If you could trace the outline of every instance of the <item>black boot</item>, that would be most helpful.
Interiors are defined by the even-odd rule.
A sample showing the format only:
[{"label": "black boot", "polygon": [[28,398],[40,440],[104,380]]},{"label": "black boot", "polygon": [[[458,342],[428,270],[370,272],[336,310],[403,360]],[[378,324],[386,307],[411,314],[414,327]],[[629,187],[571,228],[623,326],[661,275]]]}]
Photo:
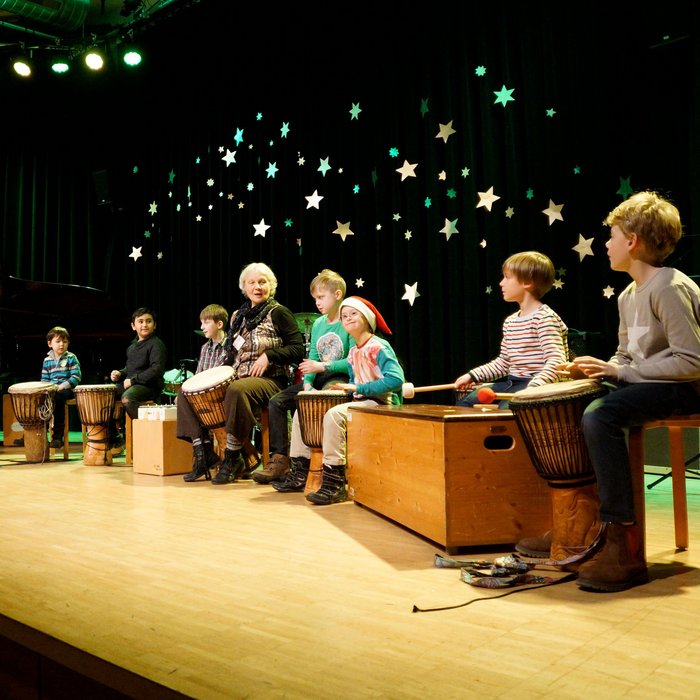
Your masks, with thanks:
[{"label": "black boot", "polygon": [[233,450],[226,448],[223,462],[221,464],[216,475],[212,479],[212,484],[225,484],[235,482],[238,477],[245,469],[245,462],[240,450]]},{"label": "black boot", "polygon": [[310,466],[310,459],[303,457],[292,457],[290,460],[290,471],[280,480],[271,482],[272,487],[280,492],[303,492],[306,484]]},{"label": "black boot", "polygon": [[306,499],[312,503],[318,505],[327,505],[342,502],[347,499],[347,493],[345,485],[345,465],[334,466],[323,464],[322,484],[319,490],[315,492],[308,493]]},{"label": "black boot", "polygon": [[204,476],[206,480],[211,480],[211,469],[218,464],[220,460],[214,451],[211,443],[204,443],[193,447],[194,456],[193,460],[192,471],[182,477],[187,482],[193,482]]}]

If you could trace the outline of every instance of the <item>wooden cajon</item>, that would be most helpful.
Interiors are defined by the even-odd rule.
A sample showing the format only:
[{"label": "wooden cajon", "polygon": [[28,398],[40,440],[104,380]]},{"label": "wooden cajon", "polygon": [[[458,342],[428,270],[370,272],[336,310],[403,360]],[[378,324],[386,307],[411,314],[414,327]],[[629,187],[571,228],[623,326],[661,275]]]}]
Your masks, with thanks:
[{"label": "wooden cajon", "polygon": [[483,411],[455,406],[403,405],[399,406],[350,407],[348,419],[348,455],[347,476],[349,497],[358,503],[407,527],[453,553],[461,547],[517,543],[521,538],[545,533],[552,525],[552,505],[547,483],[536,472],[511,410]]}]

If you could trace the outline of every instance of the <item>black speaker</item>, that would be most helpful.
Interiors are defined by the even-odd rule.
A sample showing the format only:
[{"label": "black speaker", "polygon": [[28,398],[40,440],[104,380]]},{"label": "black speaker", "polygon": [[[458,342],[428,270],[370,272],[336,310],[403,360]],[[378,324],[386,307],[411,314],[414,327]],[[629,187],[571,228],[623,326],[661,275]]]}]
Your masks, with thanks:
[{"label": "black speaker", "polygon": [[106,170],[101,170],[93,172],[93,178],[96,196],[98,205],[102,205],[111,203],[111,197],[109,189],[109,184],[107,172]]}]

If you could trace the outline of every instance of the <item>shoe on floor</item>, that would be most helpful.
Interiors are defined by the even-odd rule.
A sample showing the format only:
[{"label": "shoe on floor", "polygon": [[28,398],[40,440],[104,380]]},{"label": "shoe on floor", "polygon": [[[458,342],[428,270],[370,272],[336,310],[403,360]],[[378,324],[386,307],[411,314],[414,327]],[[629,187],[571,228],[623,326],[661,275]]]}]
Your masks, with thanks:
[{"label": "shoe on floor", "polygon": [[50,449],[62,449],[64,446],[64,440],[61,438],[53,438],[49,444]]}]

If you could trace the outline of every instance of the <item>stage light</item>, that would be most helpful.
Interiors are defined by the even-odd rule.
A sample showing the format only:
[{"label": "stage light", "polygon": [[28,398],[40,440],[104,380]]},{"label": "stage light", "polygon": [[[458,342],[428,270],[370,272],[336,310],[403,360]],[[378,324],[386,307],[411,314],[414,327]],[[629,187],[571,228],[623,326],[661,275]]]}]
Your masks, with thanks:
[{"label": "stage light", "polygon": [[24,45],[21,46],[22,52],[14,57],[11,61],[12,68],[19,77],[26,78],[31,77],[33,72],[33,59],[31,51],[28,54],[24,49]]},{"label": "stage light", "polygon": [[126,66],[131,67],[135,67],[141,64],[142,60],[142,56],[140,51],[135,48],[130,46],[125,48],[122,53],[122,57],[124,62]]},{"label": "stage light", "polygon": [[56,74],[64,74],[69,72],[71,64],[70,63],[70,59],[67,53],[59,52],[52,55],[49,65],[52,72]]},{"label": "stage light", "polygon": [[84,57],[85,64],[90,70],[97,71],[101,70],[104,66],[104,56],[95,46],[87,51]]}]

